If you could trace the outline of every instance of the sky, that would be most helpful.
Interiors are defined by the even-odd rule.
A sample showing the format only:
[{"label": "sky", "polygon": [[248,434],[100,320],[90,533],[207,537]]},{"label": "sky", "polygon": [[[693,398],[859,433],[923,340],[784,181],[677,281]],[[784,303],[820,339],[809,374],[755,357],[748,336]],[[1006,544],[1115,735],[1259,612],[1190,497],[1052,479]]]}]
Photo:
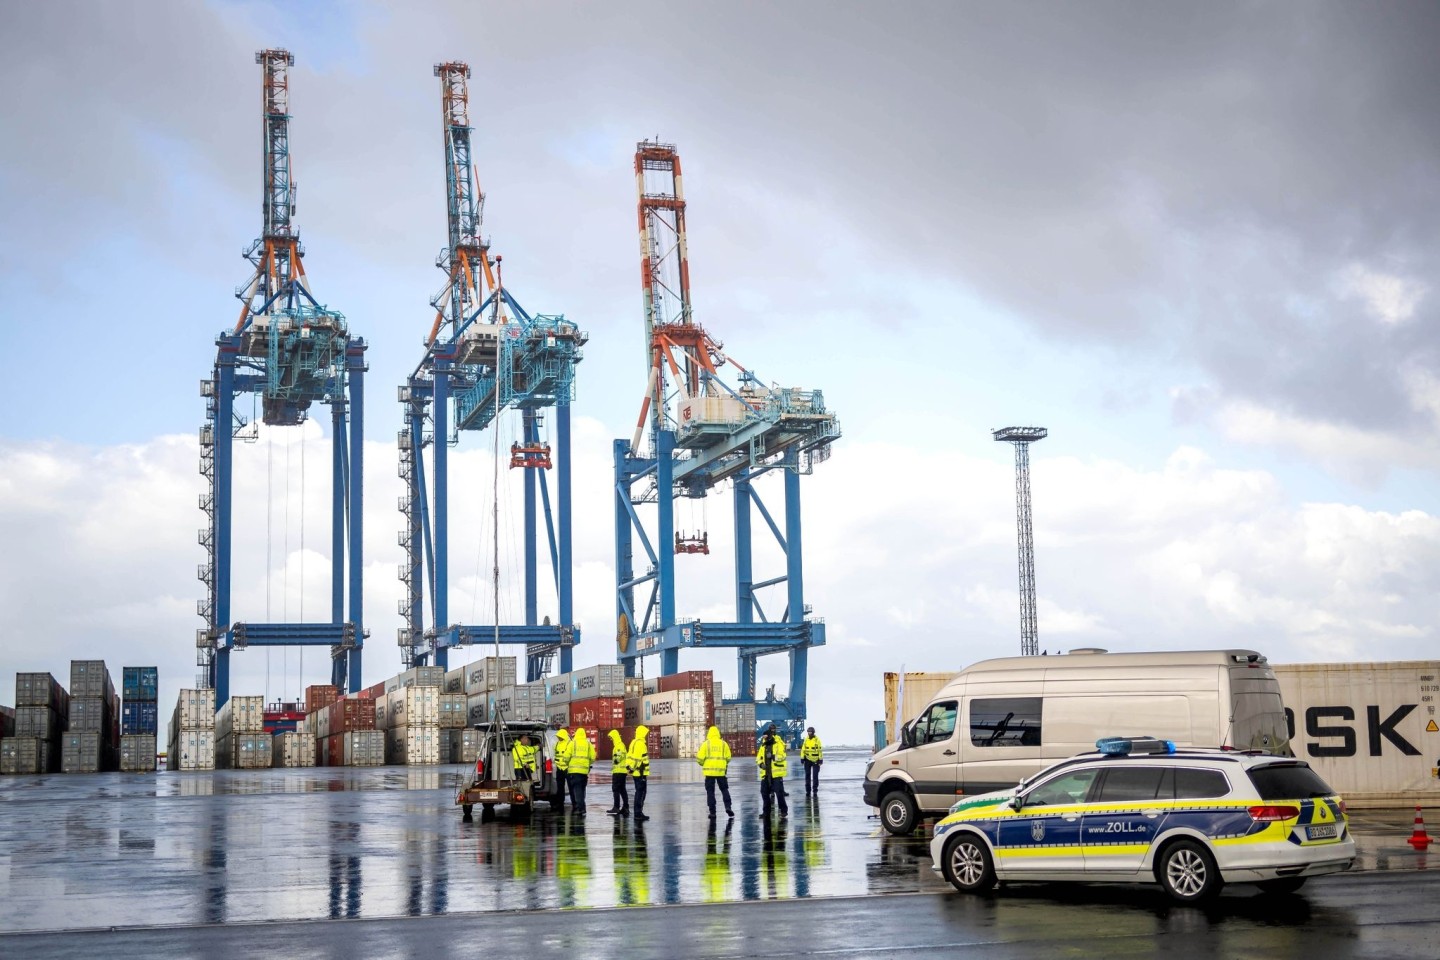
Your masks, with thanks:
[{"label": "sky", "polygon": [[[577,665],[613,661],[612,442],[631,431],[646,384],[632,167],[635,142],[654,137],[678,145],[684,164],[695,318],[765,382],[820,390],[844,429],[831,458],[802,480],[806,598],[829,638],[810,658],[809,717],[828,743],[869,743],[886,670],[948,671],[1020,651],[1013,458],[989,431],[1014,424],[1049,428],[1031,452],[1039,643],[1046,651],[1255,648],[1279,663],[1434,658],[1440,610],[1440,345],[1434,284],[1440,252],[1439,8],[1422,4],[863,3],[711,4],[96,2],[0,4],[0,213],[0,677],[44,669],[65,680],[71,658],[160,665],[164,712],[194,679],[200,478],[197,436],[218,333],[235,322],[244,248],[260,231],[259,48],[291,49],[291,140],[300,228],[312,290],[366,339],[365,682],[399,671],[396,441],[402,413],[391,392],[419,361],[446,232],[438,61],[468,61],[474,150],[491,248],[504,256],[507,288],[532,312],[566,315],[589,334],[574,401]],[[328,418],[261,432],[236,451],[236,620],[320,618],[329,605]],[[467,435],[452,454],[452,612],[480,623],[493,614],[482,582],[493,434]],[[727,620],[733,610],[729,492],[677,508],[677,523],[710,532],[712,555],[680,558],[680,615]],[[288,697],[329,678],[325,654],[253,650],[235,656],[232,692]],[[518,605],[514,477],[502,489],[502,616]],[[710,668],[733,689],[732,654],[687,651],[681,669]],[[783,658],[765,659],[760,684],[787,689]],[[782,499],[774,477],[759,492],[778,514]]]}]

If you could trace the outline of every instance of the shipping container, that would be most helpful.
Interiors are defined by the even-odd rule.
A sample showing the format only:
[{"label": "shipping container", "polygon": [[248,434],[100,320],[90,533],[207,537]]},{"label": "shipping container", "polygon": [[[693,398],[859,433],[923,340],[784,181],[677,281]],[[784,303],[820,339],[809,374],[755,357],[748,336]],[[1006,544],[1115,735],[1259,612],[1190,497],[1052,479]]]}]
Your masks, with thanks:
[{"label": "shipping container", "polygon": [[[660,758],[660,728],[648,728],[646,740],[647,751],[652,759]],[[622,738],[627,747],[633,742],[637,732],[636,728],[632,726],[626,726],[619,729]],[[608,731],[599,731],[599,737],[602,742],[608,744]],[[592,741],[596,738],[592,737]]]},{"label": "shipping container", "polygon": [[214,730],[216,718],[215,689],[180,689],[175,710],[171,720],[177,730]]},{"label": "shipping container", "polygon": [[31,775],[55,772],[58,767],[60,750],[58,744],[34,737],[12,737],[0,741],[0,774],[13,775]]},{"label": "shipping container", "polygon": [[122,706],[121,731],[122,735],[156,735],[158,731],[158,704],[152,701],[135,701],[127,700]]},{"label": "shipping container", "polygon": [[642,695],[648,695],[660,692],[658,684],[658,678],[653,677],[642,678]]},{"label": "shipping container", "polygon": [[305,692],[305,713],[311,714],[327,707],[337,701],[340,695],[338,689],[332,685],[324,684],[307,686]]},{"label": "shipping container", "polygon": [[7,737],[14,736],[15,712],[13,708],[0,706],[0,739]]},{"label": "shipping container", "polygon": [[443,692],[447,694],[465,694],[465,676],[466,668],[462,666],[450,670],[445,673],[444,682],[442,686]]},{"label": "shipping container", "polygon": [[643,678],[637,677],[625,677],[624,682],[624,697],[627,699],[642,697],[646,691],[644,690],[645,682]]},{"label": "shipping container", "polygon": [[153,734],[128,734],[121,737],[119,751],[119,769],[123,772],[154,772],[157,767],[157,737]]},{"label": "shipping container", "polygon": [[264,734],[264,697],[260,695],[232,696],[216,711],[215,724],[217,744],[231,734]]},{"label": "shipping container", "polygon": [[570,706],[568,702],[560,704],[549,704],[546,708],[546,721],[552,728],[570,728]]},{"label": "shipping container", "polygon": [[916,718],[926,708],[945,685],[958,674],[954,672],[906,672],[902,679],[900,674],[888,671],[883,675],[886,728],[891,742],[897,741],[899,727]]},{"label": "shipping container", "polygon": [[716,706],[713,724],[719,728],[722,733],[744,733],[755,734],[758,728],[755,703],[751,702],[722,704]]},{"label": "shipping container", "polygon": [[61,741],[61,772],[66,774],[95,773],[112,770],[118,766],[118,758],[115,746],[109,743],[103,733],[97,731],[91,732],[70,731],[63,735]]},{"label": "shipping container", "polygon": [[664,676],[657,678],[658,693],[663,693],[681,690],[702,690],[705,694],[705,704],[703,722],[714,725],[714,720],[716,700],[714,690],[713,671],[703,670],[692,670]]},{"label": "shipping container", "polygon": [[736,759],[747,758],[753,761],[757,753],[757,733],[753,732],[734,732],[726,733],[722,732],[721,737],[730,746],[732,753],[732,762]]},{"label": "shipping container", "polygon": [[64,717],[49,706],[34,706],[26,705],[15,707],[14,736],[20,738],[35,738],[56,744],[65,727]]},{"label": "shipping container", "polygon": [[625,682],[624,666],[620,664],[602,664],[570,673],[571,689],[570,697],[571,701],[605,697],[624,698]]},{"label": "shipping container", "polygon": [[158,669],[154,667],[122,667],[122,691],[124,700],[128,702],[135,701],[158,702]]},{"label": "shipping container", "polygon": [[312,734],[295,732],[283,732],[275,734],[271,737],[271,747],[272,751],[271,766],[278,768],[310,767],[316,765],[316,739]]},{"label": "shipping container", "polygon": [[648,726],[663,726],[679,724],[706,724],[706,696],[703,690],[686,689],[648,695],[642,698],[638,721]]},{"label": "shipping container", "polygon": [[72,660],[71,665],[69,695],[73,698],[108,698],[115,692],[112,679],[104,661],[96,660]]},{"label": "shipping container", "polygon": [[469,696],[492,693],[504,687],[515,686],[517,682],[517,662],[515,657],[487,657],[465,666],[465,693]]},{"label": "shipping container", "polygon": [[339,766],[383,766],[386,761],[386,732],[378,730],[357,730],[337,734],[331,738],[331,764]]},{"label": "shipping container", "polygon": [[1292,750],[1353,806],[1365,807],[1440,803],[1440,667],[1440,661],[1399,661],[1366,663],[1271,665],[1281,687]]},{"label": "shipping container", "polygon": [[438,700],[439,720],[439,726],[444,729],[455,729],[464,728],[467,724],[467,713],[468,707],[464,693],[441,693]]},{"label": "shipping container", "polygon": [[442,755],[441,763],[460,764],[474,764],[478,758],[484,733],[479,730],[467,728],[465,729],[452,729],[443,731],[443,739],[448,741],[448,745],[442,742],[442,746],[448,746],[448,759]]},{"label": "shipping container", "polygon": [[95,732],[108,733],[112,719],[109,701],[102,698],[80,697],[72,697],[68,717],[67,730],[71,732]]},{"label": "shipping container", "polygon": [[440,741],[442,732],[437,725],[418,726],[396,726],[385,731],[387,739],[385,761],[390,764],[413,765],[434,765],[440,763]]},{"label": "shipping container", "polygon": [[[663,759],[693,759],[700,746],[705,740],[707,729],[703,723],[687,723],[673,726],[662,726],[658,728],[659,738],[659,747],[655,755]],[[700,691],[677,691],[677,693],[700,693]],[[696,699],[703,701],[703,696]]]},{"label": "shipping container", "polygon": [[546,700],[547,706],[558,706],[568,704],[572,698],[571,693],[571,674],[565,673],[545,680],[546,690]]},{"label": "shipping container", "polygon": [[415,686],[439,688],[443,687],[446,669],[440,666],[426,665],[412,668],[399,675],[398,680],[402,688]]},{"label": "shipping container", "polygon": [[617,697],[573,700],[568,706],[570,724],[588,729],[618,729],[625,726],[625,701]]},{"label": "shipping container", "polygon": [[262,731],[221,735],[217,733],[215,741],[215,765],[217,769],[269,769],[272,763],[272,737]]},{"label": "shipping container", "polygon": [[375,726],[380,729],[389,729],[402,726],[438,726],[440,717],[440,699],[442,695],[438,686],[411,685],[387,694],[376,701]]},{"label": "shipping container", "polygon": [[386,693],[386,682],[382,681],[369,687],[365,688],[353,696],[368,699],[378,699]]},{"label": "shipping container", "polygon": [[489,696],[489,719],[501,714],[507,720],[523,720],[544,721],[546,714],[543,684],[538,683],[526,685],[502,688]]},{"label": "shipping container", "polygon": [[215,734],[213,729],[180,729],[170,745],[167,760],[168,769],[174,771],[206,771],[215,769]]},{"label": "shipping container", "polygon": [[68,692],[48,673],[40,673],[28,672],[16,674],[16,707],[27,706],[46,706],[63,716],[68,710]]}]

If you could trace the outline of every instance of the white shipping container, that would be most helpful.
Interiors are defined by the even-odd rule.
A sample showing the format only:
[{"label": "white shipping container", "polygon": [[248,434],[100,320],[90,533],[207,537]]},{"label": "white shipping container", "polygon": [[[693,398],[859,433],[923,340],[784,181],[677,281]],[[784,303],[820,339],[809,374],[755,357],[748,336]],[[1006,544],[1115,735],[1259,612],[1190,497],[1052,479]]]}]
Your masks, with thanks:
[{"label": "white shipping container", "polygon": [[232,733],[227,736],[217,735],[215,764],[218,769],[269,769],[272,764],[272,736],[262,733]]},{"label": "white shipping container", "polygon": [[703,724],[706,719],[706,699],[704,690],[687,689],[648,695],[642,698],[639,722],[654,727],[687,723]]},{"label": "white shipping container", "polygon": [[547,704],[553,706],[567,704],[571,701],[571,683],[572,675],[567,672],[545,680],[546,698]]},{"label": "white shipping container", "polygon": [[1397,662],[1271,665],[1280,684],[1294,755],[1306,762],[1352,806],[1407,806],[1440,802],[1440,670],[1440,661],[1403,661]]},{"label": "white shipping container", "polygon": [[600,697],[615,698],[623,698],[625,694],[625,681],[624,666],[620,664],[602,664],[580,670],[571,673],[571,700],[582,700]]},{"label": "white shipping container", "polygon": [[503,713],[505,720],[543,720],[546,715],[543,684],[534,684],[502,688],[490,695],[490,717],[493,718],[498,712]]},{"label": "white shipping container", "polygon": [[516,657],[488,657],[465,666],[465,693],[471,696],[492,693],[503,687],[516,685],[517,676]]},{"label": "white shipping container", "polygon": [[733,704],[717,704],[715,723],[722,733],[754,733],[757,729],[756,705],[752,702]]},{"label": "white shipping container", "polygon": [[216,718],[215,699],[215,689],[184,689],[180,690],[173,720],[179,730],[213,730]]},{"label": "white shipping container", "polygon": [[[338,762],[345,766],[384,766],[386,758],[386,732],[381,730],[346,731],[343,735],[343,756]],[[338,763],[336,759],[332,758],[332,764]]]},{"label": "white shipping container", "polygon": [[463,694],[465,690],[465,676],[466,668],[462,666],[448,671],[444,674],[444,683],[442,687],[443,692],[447,694]]},{"label": "white shipping container", "polygon": [[441,693],[438,702],[438,708],[439,726],[443,729],[458,729],[466,726],[468,706],[467,699],[464,694],[457,694]]},{"label": "white shipping container", "polygon": [[400,675],[396,675],[385,680],[385,693],[388,694],[400,689],[402,685]]},{"label": "white shipping container", "polygon": [[490,695],[485,693],[467,696],[467,725],[473,727],[489,721]]},{"label": "white shipping container", "polygon": [[546,708],[546,722],[556,728],[568,728],[570,724],[570,706],[567,702],[560,704],[549,704]]},{"label": "white shipping container", "polygon": [[438,686],[424,686],[415,685],[398,689],[379,698],[376,703],[376,728],[389,729],[402,726],[438,725],[440,720],[440,699],[442,695]]},{"label": "white shipping container", "polygon": [[168,769],[180,771],[203,771],[215,769],[215,735],[213,730],[182,729],[173,742],[167,761]]},{"label": "white shipping container", "polygon": [[271,739],[272,756],[271,765],[278,768],[314,767],[316,758],[316,741],[313,734],[287,731],[274,734]]},{"label": "white shipping container", "polygon": [[445,669],[438,666],[419,666],[406,671],[398,677],[400,688],[416,686],[442,688],[445,680]]},{"label": "white shipping container", "polygon": [[218,738],[222,739],[231,734],[262,734],[264,730],[264,697],[260,695],[232,696],[218,710],[215,717],[215,730]]},{"label": "white shipping container", "polygon": [[119,757],[119,769],[123,772],[155,772],[157,765],[157,737],[152,734],[136,734],[132,735],[122,735],[120,742]]},{"label": "white shipping container", "polygon": [[434,765],[440,763],[440,743],[442,732],[437,725],[407,726],[394,727],[387,730],[387,763],[409,765]]},{"label": "white shipping container", "polygon": [[[687,723],[673,726],[662,726],[658,728],[659,742],[658,756],[663,759],[690,759],[695,757],[706,736],[707,728],[703,723]],[[676,691],[681,692],[704,692],[702,691]]]},{"label": "white shipping container", "polygon": [[658,677],[642,678],[642,690],[644,695],[654,694],[659,692]]}]

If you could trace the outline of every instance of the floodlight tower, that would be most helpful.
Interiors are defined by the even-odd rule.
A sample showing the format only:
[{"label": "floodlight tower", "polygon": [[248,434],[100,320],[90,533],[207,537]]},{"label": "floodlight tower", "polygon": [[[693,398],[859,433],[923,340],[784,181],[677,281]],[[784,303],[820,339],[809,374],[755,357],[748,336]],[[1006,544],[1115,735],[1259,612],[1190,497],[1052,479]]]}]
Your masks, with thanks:
[{"label": "floodlight tower", "polygon": [[[262,68],[263,158],[262,233],[243,254],[253,267],[253,277],[235,293],[243,304],[237,324],[216,338],[217,354],[212,377],[201,384],[208,417],[201,431],[201,471],[209,485],[199,502],[209,521],[198,537],[208,556],[197,572],[208,592],[196,609],[207,625],[197,631],[197,663],[203,668],[199,682],[216,690],[217,707],[228,701],[230,654],[250,646],[330,646],[333,684],[354,693],[361,686],[362,618],[362,517],[364,340],[349,335],[344,316],[320,303],[311,292],[302,261],[304,251],[293,223],[296,189],[290,172],[288,70],[295,58],[287,50],[271,49],[255,54]],[[232,480],[233,443],[248,421],[234,406],[237,394],[257,394],[266,426],[302,425],[313,402],[331,406],[333,467],[332,526],[332,609],[329,623],[256,623],[231,621]],[[346,617],[348,549],[348,613]]]},{"label": "floodlight tower", "polygon": [[[572,669],[572,649],[581,636],[573,620],[570,417],[575,371],[588,336],[563,317],[527,313],[504,285],[500,259],[482,237],[483,201],[471,158],[471,128],[468,116],[470,67],[459,61],[435,65],[434,72],[440,79],[447,193],[448,242],[435,262],[448,279],[430,303],[436,311],[419,365],[398,392],[405,424],[398,436],[400,475],[407,488],[398,505],[406,520],[398,538],[407,555],[398,573],[407,590],[398,611],[404,622],[397,635],[404,665],[447,665],[450,648],[493,637],[499,642],[526,646],[528,680],[540,679],[558,656],[561,672]],[[458,443],[460,431],[484,431],[506,407],[522,413],[522,441],[511,444],[509,466],[525,470],[523,519],[525,624],[468,625],[453,623],[449,611],[449,499],[448,448]],[[536,494],[543,516],[560,622],[539,621],[537,553],[541,547]],[[553,408],[554,448],[542,435],[544,409]],[[553,468],[558,476],[554,507],[544,472]],[[430,480],[427,485],[424,451],[431,449]]]},{"label": "floodlight tower", "polygon": [[1044,427],[1010,427],[992,431],[993,438],[997,441],[1012,443],[1015,451],[1021,629],[1021,652],[1025,657],[1039,654],[1036,611],[1036,595],[1029,468],[1029,444],[1044,439],[1049,433]]},{"label": "floodlight tower", "polygon": [[[825,627],[804,602],[799,479],[830,455],[830,446],[840,435],[838,419],[825,409],[822,391],[768,386],[723,353],[723,346],[694,321],[690,292],[681,166],[675,146],[647,141],[636,145],[636,168],[648,379],[633,438],[614,440],[618,658],[632,676],[641,657],[659,653],[662,674],[677,673],[681,647],[736,648],[739,694],[726,702],[756,701],[756,659],[769,654],[788,654],[790,670],[788,697],[776,698],[772,692],[756,704],[759,724],[774,722],[791,738],[804,728],[808,650],[825,642]],[[727,479],[734,483],[736,621],[728,623],[677,619],[675,595],[675,555],[709,553],[708,534],[689,536],[675,529],[674,506],[678,498],[703,499]],[[757,582],[753,574],[752,506],[757,510],[785,557],[782,574]],[[760,498],[753,482],[772,470],[782,474],[785,510],[783,533]],[[774,620],[766,616],[760,592],[781,585],[784,608]],[[656,505],[655,534],[648,533],[637,506]],[[738,372],[736,387],[722,381],[718,370],[728,363]],[[644,572],[636,573],[634,549],[637,540],[648,562]],[[636,604],[636,587],[650,587],[645,604]]]}]

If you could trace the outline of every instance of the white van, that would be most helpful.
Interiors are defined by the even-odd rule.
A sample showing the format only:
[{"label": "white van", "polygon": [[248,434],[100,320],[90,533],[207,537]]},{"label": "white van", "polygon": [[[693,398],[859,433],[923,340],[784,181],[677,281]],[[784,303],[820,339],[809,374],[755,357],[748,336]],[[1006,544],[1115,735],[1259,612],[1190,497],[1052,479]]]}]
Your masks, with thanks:
[{"label": "white van", "polygon": [[896,836],[910,833],[923,817],[943,815],[959,797],[1008,788],[1054,762],[1094,748],[1096,739],[1109,736],[1154,736],[1184,746],[1221,746],[1291,756],[1279,684],[1263,655],[1247,650],[1121,653],[1077,649],[1068,655],[995,659],[974,664],[955,676],[913,720],[900,728],[900,740],[875,753],[866,772],[864,802],[879,809],[884,828]]}]

